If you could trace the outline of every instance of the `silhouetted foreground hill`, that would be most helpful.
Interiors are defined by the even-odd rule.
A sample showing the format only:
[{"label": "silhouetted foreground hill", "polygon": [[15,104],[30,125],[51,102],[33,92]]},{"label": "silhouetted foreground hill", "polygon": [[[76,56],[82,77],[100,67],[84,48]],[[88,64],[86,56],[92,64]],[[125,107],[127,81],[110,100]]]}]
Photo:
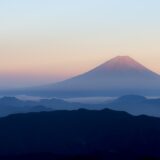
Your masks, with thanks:
[{"label": "silhouetted foreground hill", "polygon": [[60,159],[95,159],[99,160],[104,159],[125,159],[134,159],[146,157],[155,157],[160,158],[160,119],[144,116],[134,117],[124,112],[120,112],[108,110],[96,111],[92,111],[82,109],[75,111],[60,111],[36,113],[21,114],[13,115],[0,119],[0,155],[5,156],[11,156],[6,158],[14,159],[13,155],[17,155],[16,159],[18,159],[18,155],[21,155],[19,159],[31,158],[36,159],[37,157],[47,159],[51,158]]},{"label": "silhouetted foreground hill", "polygon": [[146,157],[132,156],[126,153],[125,155],[123,154],[119,154],[108,152],[104,153],[106,154],[95,154],[75,155],[76,156],[68,155],[57,155],[50,153],[45,153],[29,154],[9,156],[1,156],[0,159],[5,160],[159,160],[159,158],[150,157]]}]

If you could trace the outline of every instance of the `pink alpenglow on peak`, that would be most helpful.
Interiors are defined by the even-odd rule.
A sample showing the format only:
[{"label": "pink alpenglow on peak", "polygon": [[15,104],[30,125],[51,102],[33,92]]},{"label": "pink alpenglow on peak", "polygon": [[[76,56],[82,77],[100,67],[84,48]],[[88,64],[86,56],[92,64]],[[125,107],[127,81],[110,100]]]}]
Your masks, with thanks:
[{"label": "pink alpenglow on peak", "polygon": [[93,70],[99,69],[114,70],[112,71],[116,70],[120,70],[118,71],[123,70],[121,71],[128,70],[136,70],[140,72],[141,71],[153,72],[147,68],[143,65],[136,61],[132,58],[128,56],[118,56],[110,60],[99,66],[95,69]]}]

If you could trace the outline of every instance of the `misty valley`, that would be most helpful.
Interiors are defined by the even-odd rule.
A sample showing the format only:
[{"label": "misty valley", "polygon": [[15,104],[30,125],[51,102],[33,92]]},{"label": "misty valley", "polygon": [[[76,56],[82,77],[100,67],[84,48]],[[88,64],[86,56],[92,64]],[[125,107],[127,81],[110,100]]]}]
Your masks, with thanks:
[{"label": "misty valley", "polygon": [[98,100],[93,101],[94,97],[90,98],[87,102],[87,98],[79,98],[79,100],[75,100],[78,102],[75,102],[74,98],[70,100],[71,99],[50,98],[41,98],[38,100],[25,100],[21,98],[11,97],[4,97],[0,98],[0,117],[5,117],[11,114],[23,113],[36,112],[41,112],[46,111],[46,112],[58,110],[76,110],[81,109],[94,110],[98,110],[109,109],[117,111],[123,111],[135,116],[142,115],[157,117],[160,117],[160,98],[147,98],[143,96],[135,95],[126,95],[116,98],[107,98],[105,99],[104,97],[99,100],[96,98],[94,98]]}]

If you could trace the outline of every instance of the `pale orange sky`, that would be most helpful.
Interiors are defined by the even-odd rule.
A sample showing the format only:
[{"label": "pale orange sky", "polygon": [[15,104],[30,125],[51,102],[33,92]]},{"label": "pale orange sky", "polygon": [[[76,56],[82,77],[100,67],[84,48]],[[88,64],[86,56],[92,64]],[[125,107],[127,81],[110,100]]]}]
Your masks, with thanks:
[{"label": "pale orange sky", "polygon": [[160,23],[158,20],[160,15],[159,4],[160,6],[160,1],[156,0],[151,1],[145,0],[137,0],[133,1],[123,0],[119,1],[119,0],[108,1],[104,0],[95,1],[88,0],[76,1],[70,0],[66,3],[64,0],[56,1],[48,0],[44,1],[32,0],[24,1],[16,0],[16,2],[6,1],[0,2],[0,19],[1,23],[0,30],[0,87],[9,87],[36,85],[59,81],[87,71],[108,60],[116,56],[123,55],[128,55],[140,62],[155,72],[160,73],[160,48],[159,44],[160,40]]},{"label": "pale orange sky", "polygon": [[151,44],[154,43],[150,41],[150,45],[145,45],[147,44],[146,40],[142,40],[130,39],[125,39],[121,42],[117,39],[110,41],[107,38],[103,41],[97,41],[95,36],[96,41],[89,38],[85,40],[81,39],[75,39],[75,42],[67,37],[65,41],[61,40],[57,41],[45,39],[41,38],[43,39],[37,42],[36,38],[29,41],[25,39],[19,39],[17,42],[11,39],[2,42],[0,49],[0,73],[14,73],[25,73],[49,74],[63,76],[68,75],[66,76],[77,74],[88,70],[116,56],[123,55],[127,55],[132,57],[139,61],[154,71],[160,74],[160,62],[159,64],[160,56],[160,48],[157,43]]}]

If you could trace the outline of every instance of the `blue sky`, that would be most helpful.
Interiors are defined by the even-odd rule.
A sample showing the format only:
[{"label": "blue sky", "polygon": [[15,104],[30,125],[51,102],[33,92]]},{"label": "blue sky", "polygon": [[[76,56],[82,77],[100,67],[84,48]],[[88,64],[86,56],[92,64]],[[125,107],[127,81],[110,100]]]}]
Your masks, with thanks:
[{"label": "blue sky", "polygon": [[1,27],[1,31],[9,33],[16,33],[21,34],[21,32],[26,31],[26,33],[32,34],[35,32],[42,32],[45,34],[49,33],[55,29],[58,31],[65,31],[69,29],[69,31],[86,31],[89,29],[95,30],[100,32],[99,29],[103,29],[102,32],[107,32],[107,28],[111,31],[115,31],[116,27],[122,29],[122,32],[127,31],[132,31],[134,32],[139,31],[139,32],[146,28],[148,29],[158,29],[160,26],[160,21],[158,21],[160,12],[159,8],[160,4],[160,1],[156,0],[130,0],[132,1],[124,0],[86,0],[77,1],[71,0],[61,0],[57,1],[49,0],[29,0],[25,1],[17,0],[9,1],[11,0],[0,1],[0,11]]},{"label": "blue sky", "polygon": [[157,72],[160,73],[160,67],[159,63],[160,55],[160,49],[159,45],[160,39],[160,12],[159,8],[160,4],[159,0],[90,0],[83,0],[79,1],[71,0],[60,0],[56,1],[52,0],[28,0],[24,1],[20,0],[4,0],[0,2],[0,65],[1,63],[0,74],[3,78],[5,82],[0,82],[3,86],[10,84],[13,85],[9,80],[14,75],[15,83],[13,84],[17,86],[16,82],[21,86],[38,84],[61,80],[83,72],[117,55],[129,55],[143,63],[145,65]]}]

